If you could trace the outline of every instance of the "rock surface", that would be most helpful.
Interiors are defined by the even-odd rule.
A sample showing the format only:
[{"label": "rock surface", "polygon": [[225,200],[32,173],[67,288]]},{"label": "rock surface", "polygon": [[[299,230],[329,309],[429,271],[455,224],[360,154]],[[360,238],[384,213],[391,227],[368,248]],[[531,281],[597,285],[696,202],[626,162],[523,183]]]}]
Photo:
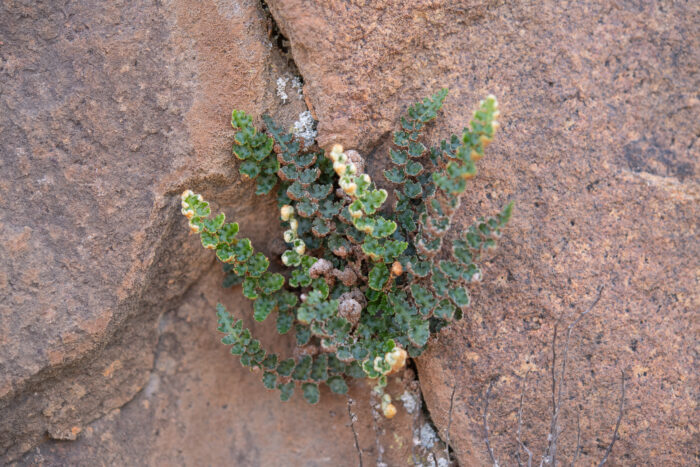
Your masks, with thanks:
[{"label": "rock surface", "polygon": [[[502,464],[514,463],[518,400],[524,388],[523,440],[539,454],[548,428],[552,332],[558,318],[566,325],[594,300],[598,286],[605,286],[600,302],[580,324],[571,341],[560,460],[572,457],[577,413],[581,415],[582,465],[599,460],[613,432],[623,369],[628,381],[624,416],[611,465],[687,465],[697,458],[697,393],[698,213],[700,9],[694,2],[484,1],[341,1],[276,0],[268,2],[303,78],[306,100],[319,122],[319,142],[359,148],[375,173],[385,164],[390,132],[407,105],[444,85],[452,89],[433,137],[465,125],[477,101],[490,91],[500,97],[503,126],[461,208],[463,226],[514,198],[517,210],[496,255],[484,261],[485,282],[472,290],[474,306],[463,323],[443,332],[417,364],[429,413],[445,437],[448,424],[454,452],[462,465],[488,465],[480,417],[485,389],[493,381],[489,421],[492,445]],[[219,290],[220,270],[211,270],[212,256],[186,235],[176,196],[187,186],[224,206],[262,250],[275,235],[273,200],[254,197],[251,183],[241,183],[229,153],[231,108],[241,108],[259,117],[266,110],[288,125],[306,108],[290,89],[287,105],[276,96],[278,77],[296,73],[274,45],[274,30],[258,1],[245,1],[83,2],[4,2],[0,8],[0,194],[0,430],[0,462],[13,461],[48,437],[53,438],[20,460],[27,464],[88,464],[97,457],[116,464],[278,464],[281,454],[293,465],[356,464],[343,400],[327,394],[312,411],[299,399],[284,406],[218,344],[209,308],[218,300],[236,304],[240,293]],[[381,441],[391,466],[409,461],[409,420],[397,417]],[[362,446],[370,460],[376,459],[363,388],[355,387]],[[454,410],[449,424],[450,396],[455,385]]]},{"label": "rock surface", "polygon": [[[249,197],[251,184],[240,182],[229,152],[232,131],[227,122],[234,105],[259,116],[264,110],[279,114],[274,82],[279,73],[287,73],[286,63],[268,40],[266,16],[257,2],[97,2],[8,2],[0,6],[0,142],[1,161],[0,260],[0,462],[10,460],[46,438],[74,440],[84,424],[127,402],[147,382],[152,367],[158,317],[213,261],[196,243],[186,241],[177,198],[185,185],[213,193],[226,189],[217,199],[235,207],[231,201]],[[234,210],[239,219],[264,222],[265,200],[252,200]],[[299,98],[282,109],[283,117],[304,109]]]},{"label": "rock surface", "polygon": [[539,455],[549,427],[551,345],[554,323],[561,317],[564,327],[593,301],[598,286],[606,286],[599,304],[581,323],[572,337],[560,459],[570,459],[576,444],[576,412],[581,416],[582,466],[599,461],[612,435],[620,396],[620,371],[625,370],[627,389],[624,417],[611,461],[623,465],[688,465],[697,455],[697,343],[699,224],[698,148],[700,9],[696,2],[487,2],[419,1],[408,7],[400,1],[342,2],[287,0],[270,2],[282,30],[289,36],[295,61],[307,83],[307,93],[319,120],[319,141],[357,146],[373,155],[370,165],[381,165],[386,156],[386,139],[405,105],[444,85],[451,89],[440,130],[463,127],[478,99],[491,91],[501,100],[503,128],[480,167],[480,174],[467,195],[461,218],[465,227],[478,215],[493,213],[508,200],[516,200],[516,211],[496,256],[485,261],[485,283],[473,290],[474,307],[464,323],[444,332],[418,364],[421,385],[433,419],[445,435],[452,385],[457,385],[450,437],[461,465],[488,465],[480,414],[489,381],[494,381],[490,413],[491,442],[502,464],[514,463],[518,402],[524,385],[523,440]]},{"label": "rock surface", "polygon": [[[242,367],[218,340],[214,310],[217,302],[226,303],[269,348],[283,355],[291,355],[295,344],[292,336],[278,337],[274,322],[256,323],[252,320],[252,306],[237,289],[224,291],[221,286],[223,273],[218,263],[184,296],[180,305],[164,314],[158,324],[158,342],[153,370],[145,387],[132,401],[86,427],[79,439],[70,443],[55,441],[46,443],[27,454],[20,463],[27,465],[94,465],[94,458],[107,465],[238,465],[242,466],[275,465],[357,465],[358,458],[344,396],[332,394],[324,386],[319,404],[311,407],[298,392],[286,404],[279,401],[279,392],[263,389],[261,375]],[[381,458],[390,465],[406,465],[411,457],[412,428],[427,423],[423,417],[415,419],[402,408],[392,421],[379,420],[379,444],[384,450]],[[369,399],[371,387],[364,381],[357,380],[351,387],[352,409],[357,418],[355,426],[365,465],[376,465],[377,447]],[[390,388],[391,393],[402,393],[407,387],[394,381]],[[438,457],[446,457],[437,443],[433,448]]]}]

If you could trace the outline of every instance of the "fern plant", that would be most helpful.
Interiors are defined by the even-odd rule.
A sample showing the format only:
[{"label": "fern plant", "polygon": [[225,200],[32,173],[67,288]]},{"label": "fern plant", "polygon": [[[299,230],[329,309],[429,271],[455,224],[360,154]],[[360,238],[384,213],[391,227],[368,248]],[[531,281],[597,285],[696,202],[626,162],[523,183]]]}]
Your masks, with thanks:
[{"label": "fern plant", "polygon": [[226,288],[241,283],[244,296],[254,301],[254,320],[261,322],[273,315],[280,335],[293,332],[300,350],[298,358],[282,358],[266,351],[257,339],[219,303],[217,310],[219,329],[224,334],[223,341],[246,367],[261,369],[264,387],[279,390],[282,401],[289,399],[298,385],[308,403],[319,402],[319,383],[326,383],[333,393],[347,393],[346,378],[372,378],[381,397],[384,414],[390,417],[397,411],[384,391],[388,376],[404,367],[407,357],[421,355],[431,335],[452,321],[461,319],[470,302],[467,284],[480,281],[483,275],[476,262],[485,250],[493,248],[511,214],[512,202],[494,217],[482,218],[451,241],[446,238],[468,180],[476,174],[476,164],[497,130],[498,105],[493,95],[482,101],[471,122],[470,127],[430,148],[422,140],[423,129],[436,117],[448,92],[444,89],[409,108],[401,120],[401,129],[394,134],[390,158],[392,165],[383,175],[393,185],[394,209],[386,209],[387,191],[376,186],[364,171],[364,159],[355,151],[345,151],[338,144],[327,153],[282,130],[267,116],[263,116],[266,132],[256,130],[249,115],[235,109],[231,122],[236,131],[232,153],[241,161],[239,173],[256,181],[256,194],[266,194],[276,189],[287,249],[280,259],[288,269],[285,274],[269,271],[270,261],[263,253],[255,251],[250,239],[238,237],[239,224],[225,222],[224,213],[211,218],[209,204],[199,195],[188,190],[182,194],[182,211],[205,248],[212,249],[224,264]]}]

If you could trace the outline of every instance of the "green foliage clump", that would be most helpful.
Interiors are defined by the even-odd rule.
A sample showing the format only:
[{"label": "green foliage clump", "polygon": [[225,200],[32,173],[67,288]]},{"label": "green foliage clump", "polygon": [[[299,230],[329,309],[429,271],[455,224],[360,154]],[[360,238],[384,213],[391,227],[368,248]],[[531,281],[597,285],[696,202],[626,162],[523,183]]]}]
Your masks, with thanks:
[{"label": "green foliage clump", "polygon": [[435,119],[448,92],[444,89],[409,108],[393,138],[394,147],[390,151],[391,168],[384,171],[385,179],[393,185],[393,210],[385,209],[389,193],[378,187],[363,170],[364,162],[359,154],[336,145],[327,153],[315,146],[306,148],[301,140],[279,128],[268,116],[264,116],[266,134],[253,128],[251,116],[234,110],[231,124],[237,129],[232,153],[241,160],[240,173],[257,181],[256,194],[266,194],[276,187],[287,249],[280,258],[288,270],[285,274],[268,271],[271,262],[261,252],[255,252],[250,239],[237,237],[238,223],[226,223],[223,213],[211,219],[208,203],[189,190],[182,194],[182,211],[205,248],[214,249],[227,274],[224,286],[242,284],[243,295],[254,301],[254,320],[261,322],[274,315],[279,334],[294,333],[302,357],[283,359],[269,352],[220,304],[217,309],[219,329],[224,334],[223,341],[245,366],[262,370],[264,387],[279,390],[281,399],[288,400],[297,386],[308,403],[319,401],[319,383],[325,383],[334,393],[347,393],[346,377],[375,379],[378,390],[385,386],[387,376],[403,367],[407,357],[421,355],[431,335],[454,320],[460,320],[471,302],[467,284],[480,281],[483,273],[476,263],[485,250],[492,249],[511,215],[512,202],[494,217],[482,218],[452,240],[446,238],[468,180],[476,174],[476,164],[497,130],[498,105],[493,95],[486,98],[475,112],[470,127],[430,148],[422,139],[425,126]]}]

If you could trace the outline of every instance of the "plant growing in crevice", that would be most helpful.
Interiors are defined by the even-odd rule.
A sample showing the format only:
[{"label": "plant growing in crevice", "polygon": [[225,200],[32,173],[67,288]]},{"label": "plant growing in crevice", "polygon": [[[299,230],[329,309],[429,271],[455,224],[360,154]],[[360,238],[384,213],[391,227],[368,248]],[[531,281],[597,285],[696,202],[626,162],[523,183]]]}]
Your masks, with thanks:
[{"label": "plant growing in crevice", "polygon": [[385,416],[392,417],[396,410],[389,395],[382,393],[389,375],[403,368],[407,358],[422,354],[430,336],[452,321],[461,319],[471,301],[466,285],[481,280],[483,274],[476,262],[486,250],[493,248],[511,214],[512,202],[495,216],[479,220],[454,239],[446,238],[468,180],[476,174],[476,164],[497,130],[498,105],[493,95],[482,101],[468,128],[430,148],[423,141],[423,129],[437,117],[447,93],[446,89],[409,107],[394,138],[390,156],[392,167],[383,174],[394,186],[394,209],[386,209],[387,191],[378,187],[364,171],[365,162],[358,152],[337,146],[326,152],[282,130],[267,116],[263,116],[266,132],[257,131],[250,116],[236,109],[231,116],[235,130],[233,153],[241,161],[239,173],[256,181],[256,194],[266,194],[276,189],[287,249],[280,257],[288,273],[269,272],[270,261],[262,252],[255,252],[250,239],[238,237],[238,223],[226,223],[223,213],[211,218],[209,204],[189,189],[182,194],[182,210],[193,232],[200,234],[202,245],[215,251],[227,274],[224,286],[242,284],[243,295],[254,301],[254,319],[260,322],[274,315],[279,334],[294,333],[300,350],[297,358],[283,359],[271,353],[219,304],[216,311],[224,342],[245,366],[261,369],[264,386],[280,391],[281,400],[288,400],[298,384],[306,400],[315,404],[319,399],[319,383],[326,383],[334,393],[347,393],[346,378],[373,378]]}]

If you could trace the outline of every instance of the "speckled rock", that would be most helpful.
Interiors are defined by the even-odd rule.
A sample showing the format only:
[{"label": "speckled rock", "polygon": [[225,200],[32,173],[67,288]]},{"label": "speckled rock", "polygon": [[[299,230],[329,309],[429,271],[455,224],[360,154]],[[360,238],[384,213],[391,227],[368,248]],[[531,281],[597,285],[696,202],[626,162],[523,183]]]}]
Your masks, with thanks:
[{"label": "speckled rock", "polygon": [[452,445],[463,466],[488,464],[480,414],[487,385],[494,380],[490,418],[492,444],[502,464],[514,464],[516,417],[520,394],[525,387],[523,439],[538,455],[545,441],[549,422],[551,344],[554,324],[560,317],[564,326],[593,301],[598,286],[606,286],[600,302],[573,334],[559,459],[570,459],[576,444],[576,413],[581,414],[582,466],[600,459],[612,435],[620,394],[620,371],[626,371],[627,399],[619,439],[610,460],[617,465],[688,465],[697,459],[697,380],[698,244],[698,139],[700,34],[698,2],[480,1],[357,2],[284,0],[270,2],[282,30],[289,36],[295,61],[306,81],[307,95],[319,120],[319,141],[359,147],[371,155],[370,167],[384,164],[388,135],[405,105],[444,85],[451,89],[440,130],[465,126],[477,99],[490,92],[500,97],[503,126],[464,202],[460,218],[464,227],[480,214],[493,213],[508,200],[516,200],[515,213],[497,254],[484,262],[485,282],[472,290],[474,306],[464,322],[443,333],[418,362],[420,381],[433,419],[445,435],[452,387],[457,384],[451,430]]},{"label": "speckled rock", "polygon": [[[243,367],[219,341],[214,310],[218,302],[225,303],[270,349],[283,355],[291,355],[295,347],[293,336],[278,336],[273,319],[262,324],[253,322],[251,303],[240,294],[240,287],[224,290],[221,286],[223,273],[218,263],[186,293],[179,305],[164,314],[158,323],[158,345],[153,369],[143,390],[130,402],[87,426],[75,442],[50,441],[36,448],[21,459],[21,465],[94,465],[94,458],[107,465],[197,465],[284,466],[359,465],[345,396],[337,395],[322,387],[320,403],[310,406],[297,390],[289,402],[280,402],[278,391],[263,389],[260,374]],[[371,387],[367,381],[355,380],[350,386],[355,427],[364,465],[376,465],[378,449],[382,449],[381,459],[389,465],[407,465],[415,454],[417,459],[425,459],[425,451],[413,444],[413,429],[425,426],[426,419],[417,412],[410,414],[402,408],[390,422],[379,415],[376,430],[369,399]],[[388,391],[398,395],[412,387],[401,380],[393,379]],[[444,458],[444,445],[435,442],[430,451]]]},{"label": "speckled rock", "polygon": [[[148,380],[153,364],[157,318],[213,261],[196,243],[187,243],[177,198],[185,185],[213,193],[227,187],[229,194],[217,197],[220,201],[247,199],[252,184],[240,182],[228,149],[233,132],[227,122],[234,105],[258,115],[266,109],[287,116],[305,109],[299,98],[280,111],[273,84],[278,74],[289,71],[268,38],[266,18],[258,2],[174,1],[124,2],[3,2],[0,11],[0,194],[0,386],[0,462],[12,459],[46,438],[73,440],[88,422],[128,401]],[[258,215],[267,200],[237,203],[235,214],[244,221]]]},{"label": "speckled rock", "polygon": [[[452,89],[433,137],[465,125],[476,102],[490,91],[500,97],[503,125],[459,214],[463,226],[514,198],[517,208],[496,255],[484,261],[485,282],[472,290],[474,306],[465,321],[442,333],[417,364],[426,403],[444,438],[448,424],[454,453],[463,465],[488,465],[480,417],[485,389],[494,381],[489,420],[492,444],[502,464],[513,464],[518,401],[524,391],[523,440],[537,453],[544,444],[548,426],[552,328],[558,318],[567,324],[605,288],[600,302],[572,337],[560,459],[571,458],[580,413],[583,465],[600,459],[611,436],[619,400],[619,371],[628,377],[625,413],[611,465],[688,465],[697,459],[697,408],[698,214],[699,8],[694,2],[491,1],[267,1],[289,42],[323,146],[338,142],[362,151],[373,174],[383,166],[391,130],[406,105],[444,85]],[[240,183],[228,151],[231,135],[227,117],[234,106],[258,116],[267,110],[288,126],[305,107],[292,88],[284,106],[277,96],[277,79],[295,72],[270,41],[273,29],[257,1],[173,0],[150,2],[4,2],[0,8],[0,194],[0,377],[0,460],[49,465],[93,465],[96,457],[113,464],[280,464],[280,452],[291,465],[357,464],[343,399],[327,394],[313,410],[297,399],[284,406],[216,342],[211,306],[220,299],[234,308],[241,292],[219,290],[220,269],[210,270],[213,257],[187,235],[176,201],[183,187],[199,190],[239,221],[262,250],[274,235],[274,200],[254,197],[251,183]],[[409,420],[401,410],[379,441],[391,465],[410,462]],[[352,388],[358,401],[360,443],[370,463],[378,457],[363,387]],[[263,331],[263,339],[285,348],[289,343]],[[448,413],[453,386],[457,385],[451,423]]]}]

